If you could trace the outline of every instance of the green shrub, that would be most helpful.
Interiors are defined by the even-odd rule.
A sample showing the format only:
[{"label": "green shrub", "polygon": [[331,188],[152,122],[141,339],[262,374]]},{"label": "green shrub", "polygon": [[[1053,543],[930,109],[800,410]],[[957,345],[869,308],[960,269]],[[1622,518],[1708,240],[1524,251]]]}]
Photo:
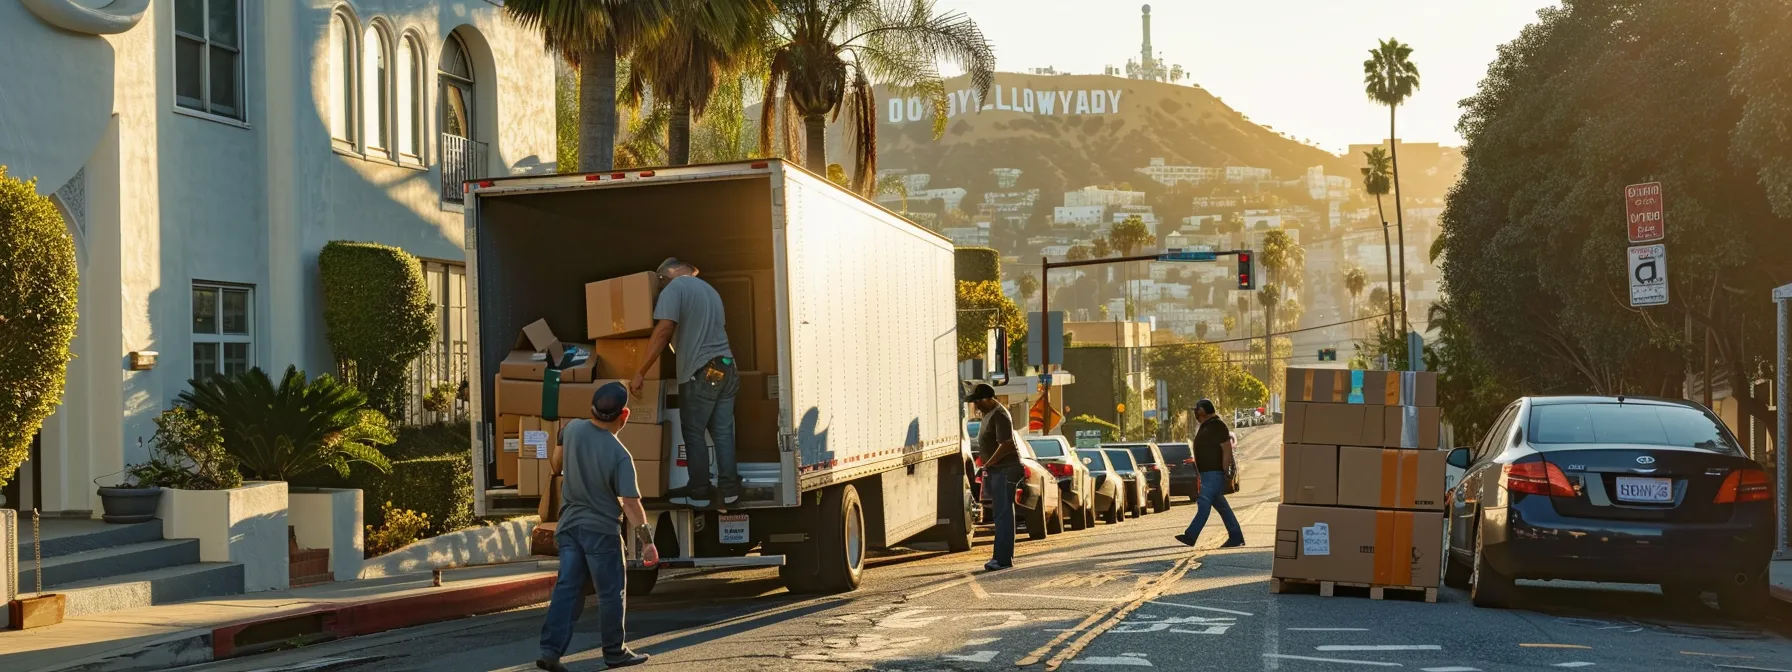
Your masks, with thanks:
[{"label": "green shrub", "polygon": [[1120,441],[1120,431],[1119,427],[1098,417],[1082,413],[1065,421],[1062,426],[1064,435],[1074,440],[1078,431],[1097,430],[1101,432],[1101,441],[1105,443]]},{"label": "green shrub", "polygon": [[430,457],[454,456],[464,460],[470,453],[470,425],[465,421],[439,423],[414,427],[403,427],[398,430],[396,442],[383,450],[389,458],[397,460]]},{"label": "green shrub", "polygon": [[955,252],[955,275],[957,280],[963,282],[999,282],[1001,278],[999,255],[995,249],[984,247],[956,247]]},{"label": "green shrub", "polygon": [[454,411],[457,398],[458,387],[451,383],[443,382],[432,387],[425,395],[423,401],[423,406],[425,410],[438,415],[447,415]]},{"label": "green shrub", "polygon": [[216,490],[240,487],[243,480],[237,461],[224,447],[223,434],[219,421],[214,417],[202,411],[177,406],[159,414],[154,421],[158,429],[152,441],[153,449],[150,461],[127,468],[135,487],[150,487],[155,486],[188,490]]},{"label": "green shrub", "polygon": [[987,353],[988,329],[993,326],[1006,327],[1011,349],[1016,343],[1025,344],[1027,320],[1012,300],[1002,293],[1000,285],[994,282],[977,282],[959,281],[957,285],[956,301],[957,313],[957,350],[960,361],[983,358]]},{"label": "green shrub", "polygon": [[8,482],[26,457],[32,437],[60,401],[64,387],[66,367],[72,356],[68,348],[76,328],[78,275],[74,245],[60,214],[48,198],[36,194],[34,180],[25,183],[7,176],[5,166],[0,166],[0,485]]},{"label": "green shrub", "polygon": [[305,373],[289,365],[278,387],[259,366],[236,376],[215,375],[205,380],[190,380],[193,389],[178,395],[182,403],[218,418],[226,450],[237,459],[246,474],[265,480],[285,480],[327,467],[346,477],[351,462],[365,463],[381,471],[390,471],[390,463],[377,447],[395,442],[383,415],[368,409],[363,395],[326,374],[307,382]]},{"label": "green shrub", "polygon": [[[394,508],[426,513],[433,524],[429,533],[437,535],[462,529],[474,525],[472,480],[467,453],[396,460],[388,474],[367,470],[358,471],[349,479],[350,486],[363,490],[363,502],[389,502]],[[383,513],[364,506],[365,523],[371,526],[384,526]]]},{"label": "green shrub", "polygon": [[332,241],[324,246],[318,260],[322,282],[326,336],[344,382],[366,394],[369,406],[390,416],[401,410],[407,366],[425,352],[435,332],[434,311],[421,265],[415,257],[398,248],[371,243]]},{"label": "green shrub", "polygon": [[381,511],[381,517],[384,521],[380,526],[366,525],[364,556],[370,558],[388,553],[415,542],[425,536],[430,528],[429,514],[394,507],[392,502],[386,502]]}]

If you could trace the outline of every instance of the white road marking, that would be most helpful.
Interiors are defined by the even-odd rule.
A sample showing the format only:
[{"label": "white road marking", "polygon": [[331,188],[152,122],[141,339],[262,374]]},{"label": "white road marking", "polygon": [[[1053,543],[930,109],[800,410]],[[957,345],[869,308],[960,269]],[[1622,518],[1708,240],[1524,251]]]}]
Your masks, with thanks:
[{"label": "white road marking", "polygon": [[1307,661],[1387,667],[1403,667],[1400,663],[1327,658],[1282,654],[1264,653],[1263,657],[1271,659],[1302,660]]},{"label": "white road marking", "polygon": [[1254,614],[1247,612],[1211,607],[1175,603],[1159,601],[1153,601],[1149,604],[1164,606],[1170,606],[1232,614],[1242,616],[1254,616]]},{"label": "white road marking", "polygon": [[1713,666],[1720,669],[1741,670],[1751,672],[1792,672],[1792,670],[1780,668],[1772,668],[1732,665],[1719,664]]},{"label": "white road marking", "polygon": [[918,592],[906,595],[904,600],[915,600],[974,580],[974,576],[967,574],[958,579],[951,580]]},{"label": "white road marking", "polygon": [[1069,661],[1072,665],[1109,665],[1153,667],[1152,663],[1143,657],[1143,654],[1123,654],[1119,656],[1106,656],[1082,658]]},{"label": "white road marking", "polygon": [[1369,628],[1287,628],[1288,631],[1303,632],[1368,632]]},{"label": "white road marking", "polygon": [[[1162,618],[1146,614],[1119,624],[1110,631],[1114,633],[1145,633],[1166,631],[1189,634],[1223,635],[1236,624],[1234,617],[1182,617]],[[1189,628],[1180,628],[1171,626],[1189,626]]]},{"label": "white road marking", "polygon": [[1010,597],[1046,600],[1068,600],[1105,603],[1125,602],[1136,598],[1137,594],[1130,594],[1116,598],[1099,598],[1063,595],[1046,595],[1023,593],[992,592],[988,595]]},{"label": "white road marking", "polygon": [[1422,672],[1481,672],[1479,668],[1465,667],[1459,667],[1454,666],[1450,667],[1440,667],[1422,668]]},{"label": "white road marking", "polygon": [[948,660],[961,662],[984,663],[992,662],[998,651],[994,650],[982,650],[970,654],[958,655],[949,654],[942,657]]},{"label": "white road marking", "polygon": [[1437,645],[1321,645],[1314,648],[1319,651],[1330,652],[1363,651],[1436,651],[1441,650],[1441,646]]},{"label": "white road marking", "polygon": [[1554,664],[1553,667],[1572,668],[1578,668],[1592,666],[1596,663],[1580,661],[1575,661],[1573,662],[1567,662]]}]

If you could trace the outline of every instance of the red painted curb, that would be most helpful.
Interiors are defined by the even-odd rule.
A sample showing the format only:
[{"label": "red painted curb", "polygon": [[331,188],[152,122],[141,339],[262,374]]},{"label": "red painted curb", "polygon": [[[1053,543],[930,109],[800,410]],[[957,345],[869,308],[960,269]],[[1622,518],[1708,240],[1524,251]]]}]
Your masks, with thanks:
[{"label": "red painted curb", "polygon": [[340,604],[321,604],[255,620],[238,622],[212,629],[211,640],[214,661],[279,648],[333,639],[371,634],[537,604],[548,600],[557,576],[547,575],[512,581],[436,591],[384,600],[371,600]]}]

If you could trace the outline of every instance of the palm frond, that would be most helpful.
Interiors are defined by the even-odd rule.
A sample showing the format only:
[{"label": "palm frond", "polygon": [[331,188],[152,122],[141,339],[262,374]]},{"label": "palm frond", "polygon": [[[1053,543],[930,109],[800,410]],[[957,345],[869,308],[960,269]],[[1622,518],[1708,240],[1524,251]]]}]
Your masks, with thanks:
[{"label": "palm frond", "polygon": [[844,130],[844,138],[853,159],[850,187],[853,191],[870,197],[875,187],[877,168],[877,133],[878,119],[876,98],[872,85],[862,69],[855,69],[855,75],[844,105],[848,120]]},{"label": "palm frond", "polygon": [[641,40],[651,37],[666,26],[671,8],[670,0],[508,0],[504,5],[504,11],[526,29],[540,33],[547,48],[558,52],[576,66],[584,49],[603,48],[625,53]]}]

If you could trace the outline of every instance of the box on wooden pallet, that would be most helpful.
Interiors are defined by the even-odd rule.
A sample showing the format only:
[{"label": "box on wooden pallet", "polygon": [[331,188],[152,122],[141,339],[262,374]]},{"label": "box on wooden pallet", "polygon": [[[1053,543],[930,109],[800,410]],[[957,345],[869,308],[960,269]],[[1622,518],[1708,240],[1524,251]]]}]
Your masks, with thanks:
[{"label": "box on wooden pallet", "polygon": [[587,337],[596,339],[644,337],[654,328],[653,312],[654,305],[660,285],[656,273],[649,271],[588,283],[585,287],[585,304],[587,316]]},{"label": "box on wooden pallet", "polygon": [[1288,402],[1341,403],[1365,405],[1436,407],[1437,403],[1437,380],[1435,372],[1342,370],[1291,367],[1286,370],[1285,382]]},{"label": "box on wooden pallet", "polygon": [[1282,503],[1327,506],[1338,504],[1340,487],[1339,480],[1339,449],[1335,446],[1296,444],[1284,444],[1282,451]]},{"label": "box on wooden pallet", "polygon": [[1300,402],[1289,402],[1284,407],[1284,442],[1311,445],[1358,445],[1379,446],[1383,444],[1383,407],[1377,406]]},{"label": "box on wooden pallet", "polygon": [[1282,504],[1278,507],[1272,577],[1287,579],[1360,583],[1379,586],[1436,587],[1439,580],[1440,553],[1442,548],[1442,512],[1395,511]]},{"label": "box on wooden pallet", "polygon": [[1337,505],[1344,506],[1389,509],[1424,510],[1443,510],[1444,504],[1445,453],[1441,451],[1345,446],[1337,449]]},{"label": "box on wooden pallet", "polygon": [[1392,448],[1399,448],[1425,450],[1436,450],[1440,447],[1441,435],[1441,409],[1435,407],[1387,406],[1382,408],[1383,418],[1383,428],[1380,433],[1383,441],[1378,444],[1364,444]]}]

